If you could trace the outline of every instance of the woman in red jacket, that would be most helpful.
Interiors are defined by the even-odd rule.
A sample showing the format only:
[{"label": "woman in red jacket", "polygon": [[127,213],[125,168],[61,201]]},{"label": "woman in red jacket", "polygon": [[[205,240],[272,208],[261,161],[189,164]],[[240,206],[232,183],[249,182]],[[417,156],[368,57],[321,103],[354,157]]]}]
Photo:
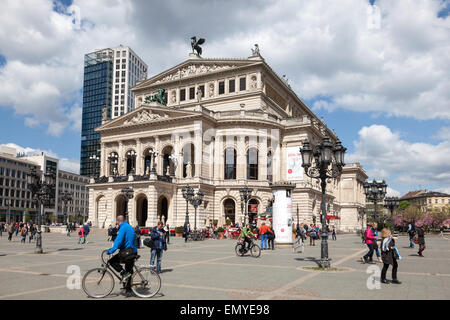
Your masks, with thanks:
[{"label": "woman in red jacket", "polygon": [[373,243],[375,239],[375,237],[372,230],[372,223],[368,223],[367,228],[364,235],[365,239],[365,242],[369,249],[368,253],[362,257],[361,258],[362,262],[365,263],[369,263],[373,264],[374,263],[373,261],[374,245]]},{"label": "woman in red jacket", "polygon": [[84,241],[84,237],[85,231],[83,227],[83,226],[82,224],[78,230],[78,244],[80,244],[83,239]]}]

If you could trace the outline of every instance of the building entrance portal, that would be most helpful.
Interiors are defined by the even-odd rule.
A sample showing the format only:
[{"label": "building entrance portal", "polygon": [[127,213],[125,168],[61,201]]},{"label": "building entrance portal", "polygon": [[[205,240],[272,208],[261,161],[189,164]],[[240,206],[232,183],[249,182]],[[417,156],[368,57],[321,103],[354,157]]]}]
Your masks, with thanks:
[{"label": "building entrance portal", "polygon": [[224,207],[225,221],[227,218],[230,219],[233,224],[235,224],[235,204],[234,200],[230,199],[226,199],[223,204]]},{"label": "building entrance portal", "polygon": [[142,196],[139,196],[136,202],[136,214],[137,224],[140,226],[145,226],[148,216],[148,201],[146,196],[144,195],[140,195]]},{"label": "building entrance portal", "polygon": [[164,223],[165,224],[167,223],[168,217],[168,201],[166,197],[165,196],[161,196],[158,202],[158,219]]}]

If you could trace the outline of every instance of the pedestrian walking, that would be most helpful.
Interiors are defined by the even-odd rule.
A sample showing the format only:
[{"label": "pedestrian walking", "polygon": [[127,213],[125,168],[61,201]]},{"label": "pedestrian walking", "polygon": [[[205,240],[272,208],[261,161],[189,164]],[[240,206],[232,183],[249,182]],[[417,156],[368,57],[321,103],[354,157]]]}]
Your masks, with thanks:
[{"label": "pedestrian walking", "polygon": [[85,239],[84,236],[85,231],[82,224],[78,230],[78,244],[84,244],[84,242],[81,242]]},{"label": "pedestrian walking", "polygon": [[381,264],[382,261],[378,244],[378,242],[380,239],[378,237],[378,229],[377,231],[378,226],[376,222],[374,222],[372,226],[372,231],[375,238],[373,241],[374,251],[377,257],[378,262],[380,262]]},{"label": "pedestrian walking", "polygon": [[15,227],[15,236],[17,237],[20,230],[20,226],[18,222],[16,222]]},{"label": "pedestrian walking", "polygon": [[0,236],[1,238],[4,228],[4,224],[2,223],[0,223]]},{"label": "pedestrian walking", "polygon": [[164,227],[165,233],[166,231],[165,236],[165,240],[168,245],[170,242],[170,229],[169,224],[165,224],[167,225]]},{"label": "pedestrian walking", "polygon": [[274,250],[274,245],[275,233],[273,229],[273,228],[272,224],[269,229],[271,231],[268,234],[268,248]]},{"label": "pedestrian walking", "polygon": [[9,227],[8,225],[8,240],[10,241],[12,240],[12,236],[15,230],[15,225],[14,227],[13,223],[10,223]]},{"label": "pedestrian walking", "polygon": [[23,225],[21,231],[20,230],[21,238],[21,243],[25,243],[28,232],[28,229],[26,225]]},{"label": "pedestrian walking", "polygon": [[[383,268],[381,274],[381,282],[386,284],[391,283],[398,284],[402,284],[397,278],[397,272],[398,266],[397,259],[400,258],[396,247],[394,238],[392,236],[390,229],[384,228],[382,231],[382,256]],[[386,280],[386,274],[390,264],[392,267],[392,281]]]},{"label": "pedestrian walking", "polygon": [[373,243],[375,238],[372,231],[372,223],[368,223],[365,233],[365,242],[367,246],[369,249],[368,253],[362,257],[361,258],[362,262],[365,263],[369,263],[374,264],[373,259],[374,247]]},{"label": "pedestrian walking", "polygon": [[191,233],[190,224],[187,224],[184,229],[184,232],[185,242],[187,242],[189,235],[190,231]]},{"label": "pedestrian walking", "polygon": [[315,227],[312,223],[310,226],[309,232],[310,240],[310,246],[315,246],[315,240],[317,236],[317,232]]},{"label": "pedestrian walking", "polygon": [[36,230],[35,226],[34,225],[30,223],[29,234],[29,243],[31,243],[31,241],[34,237]]},{"label": "pedestrian walking", "polygon": [[141,231],[138,225],[136,225],[135,230],[134,228],[136,239],[136,248],[139,249],[140,249],[141,237]]},{"label": "pedestrian walking", "polygon": [[423,252],[426,248],[425,241],[425,235],[424,226],[420,226],[417,231],[419,248],[418,255],[421,257],[425,257],[423,256]]},{"label": "pedestrian walking", "polygon": [[153,241],[154,246],[151,250],[151,253],[150,266],[154,268],[155,256],[157,259],[156,272],[161,274],[161,263],[163,252],[167,250],[167,245],[165,241],[165,231],[163,227],[163,222],[159,221],[156,227],[153,228],[150,236]]},{"label": "pedestrian walking", "polygon": [[443,237],[444,235],[444,229],[445,229],[443,225],[441,226],[440,227],[440,236]]},{"label": "pedestrian walking", "polygon": [[65,234],[69,237],[70,237],[71,229],[70,223],[67,223],[66,228],[67,234]]},{"label": "pedestrian walking", "polygon": [[410,221],[408,225],[408,231],[407,231],[409,236],[410,244],[410,248],[414,248],[414,242],[413,240],[416,233],[416,231],[415,226],[413,221]]},{"label": "pedestrian walking", "polygon": [[88,243],[87,238],[88,235],[90,231],[90,229],[88,225],[89,224],[85,224],[83,225],[84,231],[84,239],[83,244],[87,244]]},{"label": "pedestrian walking", "polygon": [[266,222],[262,222],[262,224],[259,230],[260,237],[261,243],[261,250],[267,250],[267,245],[268,233],[272,232],[269,227],[264,223]]},{"label": "pedestrian walking", "polygon": [[333,225],[332,234],[332,240],[336,241],[337,240],[335,227]]}]

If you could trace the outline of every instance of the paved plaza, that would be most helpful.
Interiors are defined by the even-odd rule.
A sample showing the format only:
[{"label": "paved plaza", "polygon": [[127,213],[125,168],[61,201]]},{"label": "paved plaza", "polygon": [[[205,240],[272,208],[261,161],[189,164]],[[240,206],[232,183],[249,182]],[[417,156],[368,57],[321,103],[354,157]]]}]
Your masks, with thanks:
[{"label": "paved plaza", "polygon": [[[372,265],[360,263],[360,258],[367,250],[360,242],[360,238],[354,234],[338,235],[338,241],[329,241],[329,251],[333,261],[333,265],[342,271],[332,272],[320,272],[302,268],[318,266],[315,259],[320,257],[320,241],[313,247],[306,245],[304,253],[292,253],[292,249],[282,248],[271,251],[262,251],[261,257],[256,259],[249,256],[237,257],[234,252],[235,240],[211,240],[184,243],[184,239],[172,237],[168,250],[164,253],[163,260],[162,287],[159,294],[151,299],[224,299],[228,300],[245,299],[450,299],[450,239],[432,235],[426,238],[427,248],[424,252],[425,258],[418,258],[416,249],[409,249],[407,237],[399,237],[398,246],[403,259],[399,263],[399,278],[403,283],[399,285],[381,285],[381,289],[369,289],[367,283],[371,273],[367,273],[368,266],[377,266],[381,268],[381,264]],[[106,231],[93,229],[89,237],[89,244],[78,245],[75,232],[70,238],[63,234],[51,233],[43,233],[43,241],[45,254],[39,255],[33,253],[36,244],[20,244],[20,237],[13,236],[13,241],[9,243],[4,233],[0,240],[0,299],[89,299],[81,289],[68,289],[66,284],[69,275],[67,271],[69,266],[76,265],[80,267],[82,276],[89,269],[100,266],[100,252],[112,245],[106,241]],[[149,264],[150,251],[145,247],[139,250],[140,258],[139,263],[143,265]],[[121,295],[120,285],[116,282],[115,289],[109,299],[137,299]]]}]

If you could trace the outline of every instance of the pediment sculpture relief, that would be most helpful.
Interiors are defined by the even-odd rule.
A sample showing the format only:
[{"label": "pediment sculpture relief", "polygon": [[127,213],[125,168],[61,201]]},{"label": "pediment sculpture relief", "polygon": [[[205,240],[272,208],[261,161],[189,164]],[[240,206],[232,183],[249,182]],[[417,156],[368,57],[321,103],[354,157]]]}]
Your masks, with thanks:
[{"label": "pediment sculpture relief", "polygon": [[177,70],[176,72],[166,76],[160,80],[154,82],[157,83],[174,80],[184,78],[190,76],[201,74],[228,69],[236,67],[236,65],[219,65],[215,64],[211,65],[205,65],[190,65],[183,68]]},{"label": "pediment sculpture relief", "polygon": [[170,117],[166,114],[162,115],[154,113],[148,110],[143,110],[137,114],[132,118],[124,122],[124,125],[149,122],[162,119],[168,118]]}]

